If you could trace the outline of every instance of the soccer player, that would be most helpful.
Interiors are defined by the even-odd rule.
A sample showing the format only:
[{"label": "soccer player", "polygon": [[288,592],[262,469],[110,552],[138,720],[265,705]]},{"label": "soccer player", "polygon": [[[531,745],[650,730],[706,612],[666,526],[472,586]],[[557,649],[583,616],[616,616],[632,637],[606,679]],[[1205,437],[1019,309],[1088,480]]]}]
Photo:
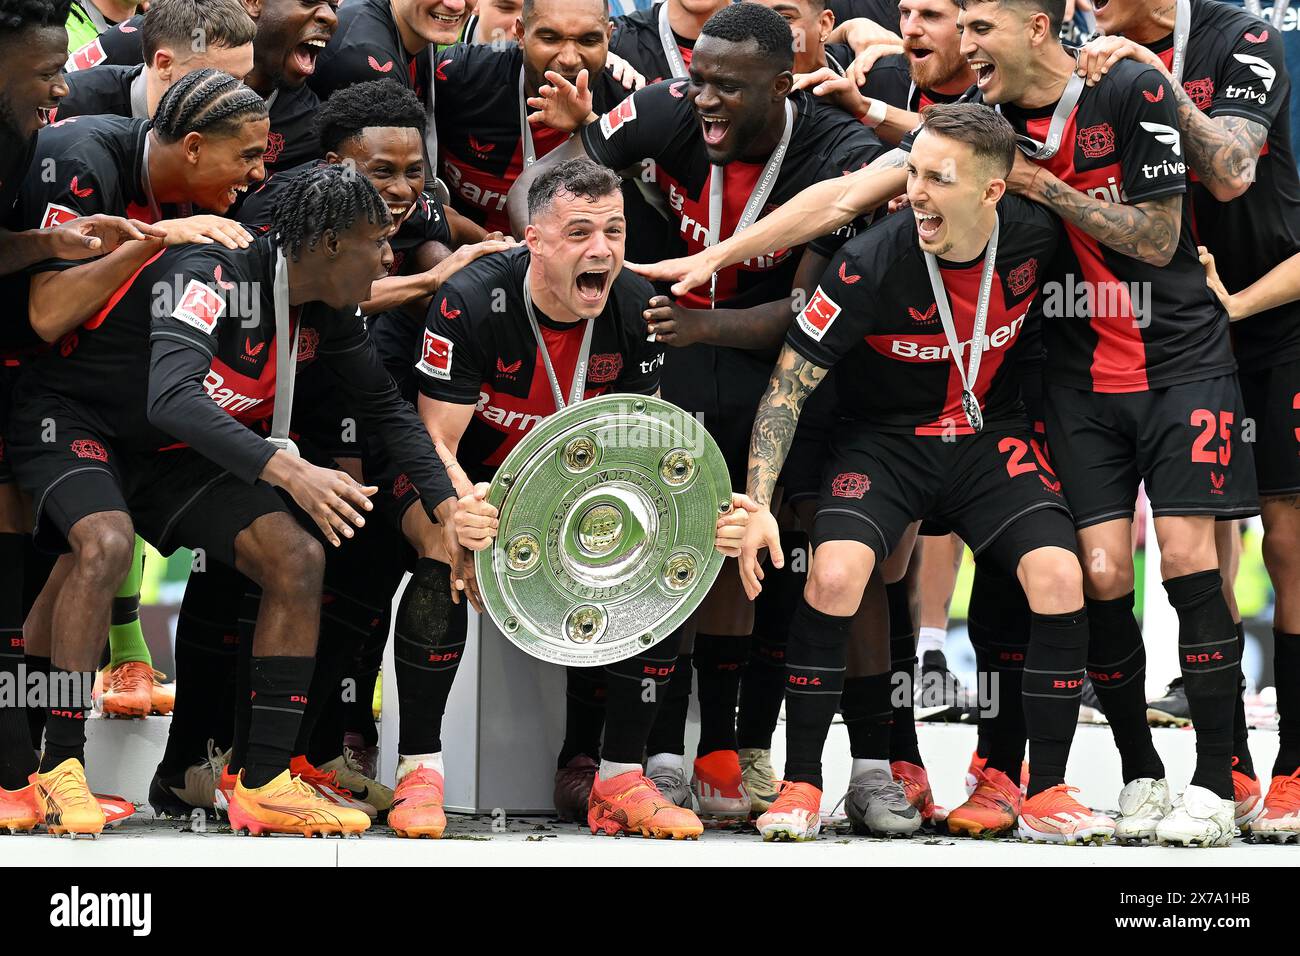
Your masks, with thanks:
[{"label": "soccer player", "polygon": [[157,0],[143,18],[140,33],[144,63],[133,66],[104,65],[96,69],[74,71],[67,76],[69,93],[59,104],[58,118],[82,115],[115,115],[146,119],[151,118],[163,93],[174,82],[195,69],[212,67],[243,81],[253,66],[253,42],[256,26],[238,0]]},{"label": "soccer player", "polygon": [[[813,181],[839,177],[873,160],[882,148],[876,138],[844,112],[792,89],[793,39],[782,17],[758,4],[738,4],[724,8],[706,23],[692,55],[689,79],[656,84],[636,93],[605,117],[597,117],[561,76],[549,75],[555,95],[545,96],[546,124],[568,129],[582,124],[581,134],[542,162],[584,154],[614,169],[647,169],[676,218],[682,240],[691,251],[706,247],[714,222],[721,236],[746,227]],[[707,813],[747,816],[751,803],[743,787],[735,736],[735,709],[753,621],[753,607],[745,600],[732,566],[728,564],[698,616],[694,663],[700,686],[703,737],[694,769],[696,799]],[[676,351],[665,370],[664,397],[689,410],[699,412],[728,459],[734,489],[743,486],[747,431],[770,366],[770,354],[701,344]],[[718,309],[748,326],[750,307],[761,306],[779,322],[789,322],[792,287],[811,291],[816,272],[804,265],[815,252],[793,248],[779,239],[741,267],[724,269],[689,289],[677,290],[677,303],[658,298],[654,303],[666,319],[683,311]],[[514,223],[527,181],[537,173],[528,169],[520,178],[508,201]],[[662,760],[682,759],[678,732]]]},{"label": "soccer player", "polygon": [[[1005,193],[1016,144],[1008,123],[981,105],[931,106],[909,157],[907,193],[912,213],[894,216],[843,246],[789,335],[754,424],[747,491],[760,507],[769,502],[805,401],[833,365],[847,360],[854,372],[837,377],[841,422],[832,442],[812,537],[817,550],[787,648],[787,787],[756,824],[765,839],[812,839],[820,829],[821,753],[843,679],[848,627],[876,561],[886,558],[912,521],[928,515],[950,523],[977,551],[1020,579],[1033,611],[1025,701],[1030,732],[1031,798],[1020,811],[1020,833],[1024,838],[1069,843],[1109,837],[1115,822],[1075,802],[1063,781],[1085,664],[1089,628],[1071,523],[1054,474],[1037,453],[1019,398],[1015,350],[1025,319],[1041,289],[1039,264],[1053,259],[1060,238],[1059,224],[1046,211]],[[783,563],[775,519],[760,509],[748,530],[742,554],[742,578],[751,597],[762,589],[756,552],[769,547],[776,565]],[[933,306],[939,315],[940,335],[915,322]]]},{"label": "soccer player", "polygon": [[[0,271],[6,291],[20,298],[26,279],[21,270],[48,258],[79,259],[111,253],[121,242],[145,239],[156,231],[153,227],[106,215],[85,217],[39,229],[27,229],[12,221],[19,192],[36,148],[37,136],[66,91],[60,67],[66,50],[67,3],[0,2],[0,54],[7,66],[0,87],[0,259]],[[15,682],[25,658],[24,625],[24,553],[29,546],[24,502],[15,483],[7,452],[0,451],[0,565],[7,569],[0,587],[0,669]],[[25,706],[0,706],[0,829],[31,830],[39,819],[28,778],[37,768]],[[6,435],[12,389],[23,364],[42,350],[43,344],[26,321],[9,321],[0,340],[0,436]],[[27,581],[37,590],[41,582]]]},{"label": "soccer player", "polygon": [[[293,167],[316,157],[313,124],[319,100],[306,84],[315,71],[318,57],[337,27],[336,7],[329,0],[307,3],[300,0],[266,0],[248,12],[257,24],[252,70],[245,77],[247,84],[266,99],[271,123],[264,162],[269,170]],[[74,72],[105,64],[133,66],[146,62],[141,37],[145,15],[138,15],[118,25],[70,56],[66,69]]]},{"label": "soccer player", "polygon": [[435,79],[443,105],[437,112],[439,163],[455,208],[490,231],[510,233],[506,196],[522,170],[563,143],[570,134],[528,120],[527,99],[537,97],[547,71],[554,71],[573,84],[584,69],[592,80],[592,96],[599,111],[611,110],[629,93],[604,70],[610,24],[604,0],[527,0],[515,28],[519,46],[462,45],[439,53]]},{"label": "soccer player", "polygon": [[[546,165],[529,185],[526,247],[483,258],[462,270],[440,291],[430,312],[417,371],[421,385],[420,411],[432,438],[449,448],[472,479],[483,483],[530,428],[551,413],[585,397],[612,392],[657,394],[663,352],[645,337],[642,313],[654,292],[649,284],[622,269],[625,225],[620,179],[615,173],[586,159]],[[703,830],[695,814],[668,801],[645,775],[642,760],[660,694],[645,699],[642,682],[649,675],[661,689],[671,679],[681,630],[632,658],[604,667],[608,688],[600,767],[590,790],[586,820],[593,832],[680,838],[696,838]],[[398,796],[410,795],[412,814],[424,802],[441,817],[440,719],[465,635],[450,635],[445,647],[416,647],[400,633],[396,656],[403,717]],[[480,501],[488,486],[483,485],[462,503],[479,507],[481,547],[489,545],[495,511]],[[408,705],[427,717],[428,725],[408,733]],[[495,297],[505,296],[505,308],[493,307]],[[467,521],[465,537],[476,533]],[[741,507],[731,517],[744,518]]]},{"label": "soccer player", "polygon": [[[1290,87],[1281,35],[1259,20],[1224,3],[1197,0],[1153,6],[1133,0],[1114,0],[1097,10],[1098,22],[1107,35],[1080,52],[1079,71],[1097,78],[1122,56],[1150,66],[1169,76],[1176,97],[1182,142],[1193,178],[1190,189],[1196,234],[1215,258],[1224,283],[1240,289],[1260,279],[1271,266],[1300,252],[1300,183],[1291,142]],[[1292,303],[1232,324],[1232,340],[1239,367],[1245,415],[1256,424],[1255,455],[1264,531],[1263,554],[1275,589],[1275,660],[1279,714],[1300,708],[1300,607],[1300,518],[1294,506],[1300,487],[1300,457],[1296,452],[1295,396],[1300,389],[1300,305]],[[1238,694],[1234,717],[1233,779],[1237,826],[1268,835],[1300,831],[1300,808],[1291,796],[1300,764],[1300,747],[1282,747],[1274,764],[1272,786],[1262,800],[1250,755],[1243,703]],[[1241,622],[1236,623],[1239,650],[1245,645]]]},{"label": "soccer player", "polygon": [[[323,167],[296,181],[275,210],[273,231],[242,248],[189,244],[152,260],[121,287],[101,322],[79,330],[77,343],[53,353],[25,383],[16,419],[18,477],[41,501],[38,532],[50,544],[66,540],[74,557],[64,596],[76,602],[55,617],[55,665],[83,671],[92,657],[94,628],[85,620],[107,613],[108,583],[125,563],[133,526],[165,553],[180,545],[202,549],[207,558],[234,566],[260,586],[263,593],[252,657],[252,715],[248,756],[229,808],[232,826],[252,832],[353,833],[369,826],[366,814],[326,803],[287,770],[310,679],[318,624],[323,550],[289,512],[272,485],[283,489],[331,546],[354,534],[374,492],[342,473],[312,465],[245,427],[272,414],[276,404],[278,328],[288,323],[299,346],[285,345],[296,361],[327,361],[364,416],[424,491],[424,507],[439,517],[453,546],[455,499],[445,471],[380,364],[354,305],[386,269],[391,218],[370,182],[336,167]],[[85,787],[68,716],[51,716],[38,791],[63,809],[62,826],[94,832],[94,819],[81,820],[74,801]],[[42,420],[56,420],[60,442],[41,442]],[[102,397],[105,374],[116,374],[111,399]],[[249,109],[265,111],[260,99],[248,91]]]},{"label": "soccer player", "polygon": [[628,61],[652,83],[686,76],[696,42],[705,23],[731,0],[662,0],[648,9],[634,11],[615,18],[613,35],[610,40],[610,49]]}]

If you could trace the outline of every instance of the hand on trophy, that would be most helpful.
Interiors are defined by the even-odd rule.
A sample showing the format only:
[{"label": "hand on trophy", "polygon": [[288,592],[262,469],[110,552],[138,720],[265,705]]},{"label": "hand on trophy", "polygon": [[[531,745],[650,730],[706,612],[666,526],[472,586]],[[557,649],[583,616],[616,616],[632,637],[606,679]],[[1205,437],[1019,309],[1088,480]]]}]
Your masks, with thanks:
[{"label": "hand on trophy", "polygon": [[462,497],[458,503],[455,524],[458,540],[461,546],[471,551],[482,551],[489,547],[495,537],[499,525],[497,509],[485,501],[491,486],[487,483],[478,483],[472,492]]},{"label": "hand on trophy", "polygon": [[742,584],[749,599],[754,600],[762,590],[761,582],[764,576],[761,566],[762,550],[770,551],[772,563],[776,568],[784,567],[784,557],[781,549],[779,529],[775,518],[767,507],[757,507],[748,520],[740,553],[740,572]]},{"label": "hand on trophy", "polygon": [[738,493],[732,493],[732,509],[726,514],[719,517],[716,525],[715,540],[715,548],[726,557],[739,557],[749,521],[749,514],[759,512],[760,507],[746,495]]}]

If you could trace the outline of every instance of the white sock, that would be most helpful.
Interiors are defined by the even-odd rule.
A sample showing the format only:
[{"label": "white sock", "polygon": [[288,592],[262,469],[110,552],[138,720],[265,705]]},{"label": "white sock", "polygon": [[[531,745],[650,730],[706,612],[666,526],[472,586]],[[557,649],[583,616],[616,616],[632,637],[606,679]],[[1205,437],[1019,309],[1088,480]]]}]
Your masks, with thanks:
[{"label": "white sock", "polygon": [[414,755],[399,755],[399,761],[396,773],[396,782],[400,782],[408,774],[422,767],[435,771],[440,775],[445,776],[444,772],[442,752],[437,753]]},{"label": "white sock", "polygon": [[602,780],[609,780],[616,776],[632,771],[641,771],[642,767],[639,763],[618,763],[602,759],[599,768],[599,778]]},{"label": "white sock", "polygon": [[646,775],[652,777],[660,770],[684,769],[684,755],[671,753],[662,753],[649,756],[646,766]]},{"label": "white sock", "polygon": [[893,778],[889,760],[879,759],[865,759],[853,758],[851,769],[851,780],[856,780],[869,773],[878,772],[883,772],[886,777]]},{"label": "white sock", "polygon": [[921,627],[919,631],[917,653],[919,657],[928,651],[944,651],[948,629],[936,627]]}]

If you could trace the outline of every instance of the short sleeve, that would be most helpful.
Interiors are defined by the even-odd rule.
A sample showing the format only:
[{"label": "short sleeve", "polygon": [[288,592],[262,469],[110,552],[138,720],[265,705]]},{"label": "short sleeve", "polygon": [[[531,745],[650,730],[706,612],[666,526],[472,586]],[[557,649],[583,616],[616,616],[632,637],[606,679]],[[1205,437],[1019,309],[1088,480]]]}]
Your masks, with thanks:
[{"label": "short sleeve", "polygon": [[483,376],[482,349],[480,343],[474,341],[473,328],[483,329],[483,324],[471,320],[471,306],[457,290],[446,286],[434,297],[427,315],[419,356],[416,363],[416,375],[421,392],[429,398],[459,404],[477,403]]}]

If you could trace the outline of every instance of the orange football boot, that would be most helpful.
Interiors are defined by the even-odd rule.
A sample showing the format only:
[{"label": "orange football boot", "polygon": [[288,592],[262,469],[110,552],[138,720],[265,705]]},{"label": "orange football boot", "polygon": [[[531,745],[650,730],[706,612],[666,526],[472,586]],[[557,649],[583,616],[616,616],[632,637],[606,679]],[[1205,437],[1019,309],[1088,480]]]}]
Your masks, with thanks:
[{"label": "orange football boot", "polygon": [[943,822],[949,813],[946,809],[934,803],[926,769],[921,766],[904,761],[895,761],[891,763],[891,775],[902,785],[909,802],[921,813],[923,824],[937,824]]},{"label": "orange football boot", "polygon": [[103,677],[104,689],[101,701],[102,710],[105,715],[118,717],[139,718],[147,717],[153,708],[152,696],[155,672],[149,663],[138,661],[124,663],[105,672]]},{"label": "orange football boot", "polygon": [[334,804],[322,796],[312,786],[286,770],[262,787],[253,789],[244,787],[241,773],[229,805],[228,814],[232,831],[246,830],[251,835],[260,836],[272,833],[299,834],[305,836],[336,834],[342,836],[363,833],[370,825],[370,818],[362,811]]},{"label": "orange football boot", "polygon": [[1264,811],[1263,796],[1259,779],[1248,775],[1236,769],[1238,758],[1233,756],[1233,768],[1231,776],[1233,786],[1235,807],[1235,824],[1245,832],[1250,830],[1252,822]]},{"label": "orange football boot", "polygon": [[692,788],[701,814],[706,816],[747,818],[751,808],[751,800],[743,782],[743,774],[737,750],[717,750],[696,758],[693,765]]},{"label": "orange football boot", "polygon": [[1036,842],[1075,844],[1091,842],[1104,843],[1115,835],[1116,821],[1109,816],[1096,812],[1082,804],[1071,795],[1078,789],[1060,783],[1024,800],[1019,813],[1018,835],[1021,839]]},{"label": "orange football boot", "polygon": [[1294,840],[1300,841],[1300,769],[1288,776],[1275,776],[1263,801],[1263,811],[1251,824],[1252,839],[1285,843]]},{"label": "orange football boot", "polygon": [[11,791],[0,788],[0,830],[7,830],[11,832],[27,832],[35,828],[40,817],[35,798],[35,788],[32,783],[27,786]]},{"label": "orange football boot", "polygon": [[1015,827],[1020,811],[1023,798],[1020,788],[1001,771],[987,767],[977,773],[978,782],[976,788],[966,802],[949,813],[946,821],[950,833],[974,837],[997,836]]},{"label": "orange football boot", "polygon": [[398,784],[394,792],[393,803],[388,814],[387,822],[397,836],[417,838],[425,837],[436,839],[441,838],[446,826],[446,816],[443,808],[444,798],[444,780],[442,775],[435,770],[421,766],[405,775]]},{"label": "orange football boot", "polygon": [[661,839],[696,839],[703,833],[703,826],[694,812],[687,808],[678,807],[662,796],[653,783],[641,770],[632,770],[603,781],[597,775],[592,787],[588,811],[588,824],[593,834],[602,833],[609,835],[626,833]]},{"label": "orange football boot", "polygon": [[89,788],[82,763],[74,758],[69,758],[49,772],[34,774],[29,778],[35,792],[35,801],[40,821],[45,824],[50,833],[56,835],[70,834],[95,836],[102,832],[106,822],[104,810]]},{"label": "orange football boot", "polygon": [[808,841],[816,839],[820,831],[820,811],[822,791],[811,783],[781,781],[777,798],[767,810],[754,823],[765,841]]}]

